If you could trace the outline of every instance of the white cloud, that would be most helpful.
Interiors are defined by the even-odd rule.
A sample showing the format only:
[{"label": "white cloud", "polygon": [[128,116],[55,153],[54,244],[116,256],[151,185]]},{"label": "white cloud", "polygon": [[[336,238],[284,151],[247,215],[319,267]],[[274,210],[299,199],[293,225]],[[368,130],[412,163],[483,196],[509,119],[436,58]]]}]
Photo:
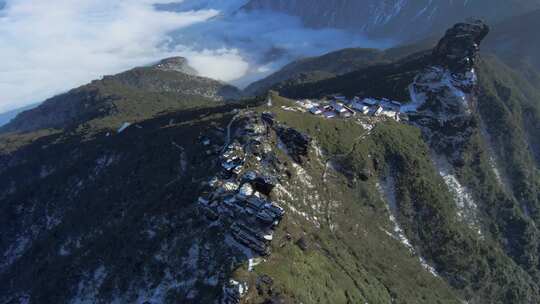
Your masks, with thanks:
[{"label": "white cloud", "polygon": [[158,1],[136,0],[48,0],[8,0],[8,4],[0,17],[0,91],[0,112],[16,107],[42,100],[52,95],[106,74],[115,73],[139,65],[145,64],[175,54],[163,44],[168,40],[167,33],[173,30],[208,20],[220,13],[215,10],[203,10],[177,13],[154,10],[152,4]]},{"label": "white cloud", "polygon": [[[188,58],[190,64],[202,75],[241,85],[266,75],[288,62],[299,57],[316,55],[333,50],[353,46],[379,46],[359,36],[337,30],[314,30],[304,28],[297,18],[265,12],[244,13],[237,10],[248,0],[178,0],[171,4],[167,0],[7,0],[7,7],[0,12],[0,112],[39,101],[107,74],[113,74],[137,66],[148,64],[163,58],[178,55]],[[157,10],[153,4],[160,4]]]},{"label": "white cloud", "polygon": [[222,49],[212,50],[205,49],[198,52],[190,50],[180,52],[181,55],[189,59],[189,65],[196,69],[200,75],[224,81],[233,81],[245,75],[249,70],[249,65],[240,54],[238,50],[223,48]]}]

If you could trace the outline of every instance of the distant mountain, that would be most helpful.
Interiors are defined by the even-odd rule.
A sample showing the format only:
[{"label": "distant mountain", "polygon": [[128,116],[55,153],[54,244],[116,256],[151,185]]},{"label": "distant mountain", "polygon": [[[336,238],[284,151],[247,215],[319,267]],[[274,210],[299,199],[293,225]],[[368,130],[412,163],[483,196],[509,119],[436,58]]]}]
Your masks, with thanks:
[{"label": "distant mountain", "polygon": [[394,39],[398,41],[417,40],[433,34],[438,34],[452,24],[466,17],[479,17],[484,18],[491,22],[500,21],[508,17],[517,15],[529,11],[540,8],[540,0],[478,0],[474,1],[462,0],[442,0],[438,1],[426,0],[331,0],[320,2],[308,0],[251,0],[244,8],[248,10],[268,9],[300,17],[306,25],[317,28],[326,27],[335,27],[354,31],[360,33],[365,33],[373,37]]},{"label": "distant mountain", "polygon": [[529,13],[511,18],[495,25],[493,33],[487,39],[485,45],[486,50],[494,53],[508,65],[520,71],[529,79],[540,85],[540,79],[536,78],[535,72],[540,72],[540,36],[537,29],[540,28],[540,9]]},{"label": "distant mountain", "polygon": [[293,62],[265,78],[251,84],[245,89],[245,93],[249,95],[256,95],[261,94],[270,89],[275,89],[279,90],[280,87],[296,84],[314,82],[344,74],[372,65],[379,64],[388,63],[415,52],[433,47],[436,41],[426,40],[414,44],[383,50],[356,48],[339,50],[321,56],[301,59]]},{"label": "distant mountain", "polygon": [[[349,49],[332,52],[323,56],[302,59],[291,63],[267,77],[253,83],[246,88],[246,93],[252,94],[260,93],[272,88],[278,90],[286,86],[318,81],[347,73],[366,66],[385,63],[415,52],[432,48],[438,41],[432,37],[412,44],[389,49],[384,51],[367,49]],[[506,64],[520,73],[534,83],[540,85],[540,79],[537,74],[540,70],[540,36],[535,32],[540,25],[540,9],[535,11],[507,19],[492,26],[492,31],[483,44],[483,51],[487,53],[493,53]]]},{"label": "distant mountain", "polygon": [[188,66],[185,58],[169,58],[149,67],[142,67],[98,80],[45,101],[37,108],[21,113],[6,125],[0,128],[0,132],[31,131],[46,128],[64,128],[70,126],[76,126],[84,122],[101,117],[109,116],[120,117],[127,119],[139,119],[143,117],[150,117],[160,111],[170,108],[185,107],[192,99],[220,102],[238,98],[242,95],[240,90],[234,87],[212,79],[196,76],[195,70]]},{"label": "distant mountain", "polygon": [[15,118],[18,114],[27,110],[29,110],[37,106],[38,106],[38,104],[35,104],[9,111],[8,112],[0,113],[0,127],[8,123],[11,119]]}]

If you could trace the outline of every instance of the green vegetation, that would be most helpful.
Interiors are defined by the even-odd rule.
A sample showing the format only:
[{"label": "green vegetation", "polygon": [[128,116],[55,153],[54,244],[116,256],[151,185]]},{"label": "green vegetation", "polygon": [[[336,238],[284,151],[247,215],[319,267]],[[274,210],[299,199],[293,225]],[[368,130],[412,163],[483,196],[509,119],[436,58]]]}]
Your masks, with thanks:
[{"label": "green vegetation", "polygon": [[[104,303],[121,293],[166,285],[191,286],[162,296],[165,302],[188,301],[194,297],[203,303],[211,303],[222,293],[221,287],[232,275],[250,283],[245,303],[266,303],[272,298],[285,303],[429,303],[530,303],[540,297],[540,235],[537,228],[540,224],[540,92],[530,78],[525,78],[491,56],[485,58],[477,70],[479,81],[471,123],[458,141],[457,151],[438,151],[419,127],[382,118],[365,118],[362,124],[354,119],[329,119],[284,109],[293,102],[271,91],[273,105],[268,107],[260,99],[228,104],[214,94],[236,91],[209,80],[146,68],[136,69],[95,82],[52,100],[39,110],[22,116],[0,135],[0,213],[6,216],[0,227],[3,234],[0,243],[2,249],[25,237],[33,241],[11,268],[0,274],[0,284],[11,288],[10,292],[29,292],[37,303],[62,303],[80,292],[78,284],[96,277],[95,270],[102,266],[108,274],[96,292]],[[239,109],[275,113],[275,120],[309,135],[314,143],[303,166],[297,165],[275,139],[272,144],[281,176],[271,198],[285,207],[286,215],[275,233],[271,255],[249,272],[243,254],[225,243],[227,235],[219,225],[210,225],[194,204],[210,178],[219,171],[217,154],[224,142],[227,126]],[[390,55],[370,50],[345,50],[327,57],[307,59],[288,68],[310,71],[281,83],[280,90],[285,96],[316,97],[336,93],[408,100],[407,88],[416,74],[430,62],[430,56],[424,51],[393,62],[386,62]],[[432,158],[435,151],[448,156],[459,153],[459,162],[451,163],[454,174],[476,203],[479,227],[472,226],[459,216],[457,202]],[[462,135],[441,124],[440,130],[431,129],[441,136]],[[364,56],[344,75],[347,63],[360,52]],[[335,56],[342,59],[330,67],[321,63]],[[23,132],[18,128],[26,121],[37,122]],[[116,132],[125,121],[133,124],[123,132]],[[67,105],[58,121],[54,111]],[[210,145],[201,145],[201,135],[210,138]],[[138,295],[129,293],[127,302],[135,302]],[[436,270],[436,276],[429,271],[428,264]],[[384,187],[391,182],[391,192]]]},{"label": "green vegetation", "polygon": [[[521,303],[538,296],[538,290],[527,267],[503,245],[503,237],[514,237],[512,247],[519,251],[520,245],[527,252],[536,256],[534,245],[530,247],[524,238],[535,234],[515,230],[519,211],[512,216],[504,202],[508,200],[494,183],[494,177],[479,136],[473,137],[466,152],[467,163],[460,171],[460,175],[479,196],[474,198],[481,203],[482,211],[487,213],[485,223],[490,229],[483,232],[482,238],[466,224],[457,220],[455,202],[432,163],[429,150],[417,128],[389,121],[379,123],[370,136],[364,138],[366,131],[352,121],[328,120],[280,109],[280,105],[290,105],[290,101],[273,96],[274,108],[278,120],[311,135],[325,152],[326,158],[333,161],[338,174],[332,182],[321,183],[315,187],[327,195],[321,201],[336,199],[339,203],[339,210],[329,216],[323,216],[327,221],[321,224],[322,229],[311,230],[309,221],[302,223],[300,233],[288,221],[281,226],[293,239],[308,238],[312,249],[302,256],[293,242],[275,241],[286,246],[276,248],[270,260],[257,268],[257,273],[269,275],[278,282],[290,282],[280,286],[280,292],[299,301],[341,302],[339,298],[343,289],[352,294],[348,287],[339,288],[329,295],[328,288],[318,288],[319,292],[300,286],[325,284],[327,271],[321,274],[310,269],[314,262],[325,270],[327,263],[344,266],[333,271],[355,273],[354,278],[377,277],[378,283],[360,287],[361,296],[369,302],[385,303],[383,295],[395,298],[398,303],[417,303],[429,298],[426,303],[456,299],[445,285],[431,285],[435,282],[428,272],[420,268],[418,260],[412,258],[404,246],[388,237],[381,229],[390,225],[386,208],[375,188],[378,179],[392,174],[396,181],[396,194],[400,210],[399,221],[418,252],[435,266],[439,273],[467,300],[486,303]],[[430,290],[440,294],[433,299],[426,290],[417,295],[398,282],[414,275],[425,274],[415,286],[428,285]],[[307,167],[311,176],[321,176],[324,169],[312,159]],[[340,282],[337,286],[347,286],[347,278],[334,273],[333,280]],[[303,280],[290,280],[285,269],[295,269],[295,279],[302,276]],[[366,181],[361,180],[361,172],[373,172],[373,177]],[[400,250],[384,248],[390,244],[381,239],[387,239]],[[300,204],[294,208],[309,213],[314,213]],[[409,273],[407,264],[416,266],[415,271]],[[320,254],[331,261],[320,260]],[[501,236],[497,231],[506,226]],[[483,156],[473,155],[475,150]],[[370,292],[379,296],[366,296]],[[379,284],[387,288],[385,293]],[[389,274],[390,265],[394,276]],[[305,200],[297,197],[296,202]]]},{"label": "green vegetation", "polygon": [[277,72],[272,74],[266,78],[255,82],[246,88],[247,94],[264,94],[270,89],[280,90],[281,91],[292,86],[306,85],[333,78],[337,76],[357,71],[371,66],[378,65],[387,64],[409,55],[432,47],[433,41],[429,39],[414,44],[401,46],[388,49],[383,51],[374,49],[354,48],[340,50],[317,57],[306,58],[290,63]]}]

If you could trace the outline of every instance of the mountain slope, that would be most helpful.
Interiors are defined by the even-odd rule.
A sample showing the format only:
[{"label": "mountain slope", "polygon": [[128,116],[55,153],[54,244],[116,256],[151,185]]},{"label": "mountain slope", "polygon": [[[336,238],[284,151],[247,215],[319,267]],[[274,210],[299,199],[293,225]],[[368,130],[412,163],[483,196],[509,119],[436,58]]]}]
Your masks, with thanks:
[{"label": "mountain slope", "polygon": [[194,75],[194,70],[188,66],[183,58],[169,58],[153,66],[137,68],[114,76],[106,76],[102,79],[54,97],[44,102],[37,108],[21,113],[7,125],[0,128],[0,132],[21,132],[34,131],[39,129],[72,127],[91,120],[102,117],[115,117],[119,120],[127,121],[150,117],[155,114],[168,108],[172,109],[189,105],[194,99],[203,100],[207,102],[220,102],[241,97],[240,91],[236,88],[214,80]]},{"label": "mountain slope", "polygon": [[466,17],[480,17],[495,22],[533,10],[540,8],[540,2],[535,0],[522,0],[506,1],[502,0],[488,1],[463,1],[447,0],[442,1],[420,0],[393,0],[387,1],[365,0],[360,1],[348,0],[338,0],[326,1],[322,4],[307,0],[288,1],[262,0],[251,0],[244,9],[253,10],[268,9],[300,17],[306,25],[317,28],[326,27],[341,28],[366,33],[372,36],[393,39],[401,41],[416,40],[441,32],[452,24]]},{"label": "mountain slope", "polygon": [[[475,60],[479,85],[470,87],[469,66],[461,64],[462,54],[474,54],[474,49],[460,48],[463,43],[460,39],[441,41],[439,49],[447,44],[447,50],[456,50],[464,53],[450,53],[453,60],[448,62],[435,51],[433,55],[428,53],[419,53],[394,63],[369,67],[347,74],[322,81],[283,88],[280,92],[288,96],[314,98],[336,93],[380,98],[384,97],[411,102],[406,108],[418,109],[410,114],[411,122],[421,128],[425,139],[434,153],[434,161],[448,185],[454,185],[464,200],[461,204],[469,205],[482,212],[480,226],[489,227],[498,246],[524,270],[533,278],[538,275],[537,212],[539,204],[538,195],[538,149],[537,139],[539,135],[538,121],[540,106],[537,89],[516,73],[495,59]],[[442,243],[436,246],[428,240],[428,248],[441,247]],[[446,252],[453,252],[457,247],[447,244],[455,249],[446,248]],[[469,107],[463,108],[462,103],[464,98]],[[457,280],[454,284],[471,285]],[[516,292],[512,297],[524,298]],[[474,217],[469,224],[476,225]],[[474,62],[471,57],[464,62]],[[446,34],[451,37],[452,31]]]},{"label": "mountain slope", "polygon": [[317,57],[307,58],[292,62],[276,72],[265,78],[251,84],[244,90],[248,94],[255,95],[263,93],[271,89],[278,89],[282,86],[286,85],[319,81],[354,71],[367,66],[391,62],[400,58],[421,50],[429,49],[432,45],[431,41],[424,41],[415,44],[397,47],[382,51],[381,50],[357,48],[340,50]]},{"label": "mountain slope", "polygon": [[22,112],[30,109],[37,106],[37,104],[32,104],[34,105],[31,105],[20,108],[2,113],[0,115],[0,127],[8,123],[11,119],[15,118],[18,114]]},{"label": "mountain slope", "polygon": [[[0,212],[6,215],[1,223],[0,303],[367,303],[535,303],[540,296],[539,194],[537,146],[540,101],[537,88],[495,58],[480,56],[477,47],[488,31],[482,22],[466,22],[453,26],[433,51],[422,52],[311,83],[285,85],[280,93],[294,98],[317,97],[335,93],[368,97],[385,97],[403,101],[404,121],[360,114],[348,119],[327,119],[301,111],[295,101],[270,93],[269,98],[226,104],[199,93],[185,98],[179,93],[193,88],[190,75],[137,69],[98,82],[99,93],[116,99],[96,98],[100,107],[82,107],[63,128],[2,133],[0,139]],[[84,104],[87,94],[71,101]],[[28,117],[19,116],[20,125],[30,122]]]},{"label": "mountain slope", "polygon": [[[232,240],[226,222],[209,221],[196,202],[206,190],[205,184],[214,175],[220,178],[219,152],[205,154],[205,150],[220,151],[226,137],[221,128],[231,125],[232,140],[244,141],[246,123],[269,109],[264,106],[256,108],[257,116],[244,111],[237,115],[233,105],[175,112],[140,123],[141,128],[132,127],[117,135],[107,136],[103,133],[88,141],[76,134],[46,137],[2,157],[2,213],[13,215],[1,226],[4,232],[0,246],[5,257],[0,276],[3,286],[1,300],[65,303],[87,301],[214,303],[222,297],[222,288],[231,276],[250,285],[245,300],[255,303],[273,299],[288,303],[316,301],[329,302],[363,301],[378,302],[394,299],[410,303],[459,303],[458,297],[445,282],[433,276],[408,249],[386,232],[394,229],[385,205],[375,187],[376,178],[367,182],[352,180],[334,169],[328,169],[325,180],[320,179],[328,157],[318,154],[319,149],[330,156],[350,146],[349,139],[366,133],[362,127],[346,121],[329,124],[314,118],[302,122],[302,116],[289,114],[275,105],[273,123],[277,131],[279,124],[287,123],[312,134],[318,124],[330,137],[312,137],[321,143],[310,145],[306,157],[298,164],[292,149],[281,150],[270,126],[268,161],[274,164],[279,184],[270,196],[286,209],[286,216],[275,232],[271,255],[251,273],[241,265],[247,264],[246,248]],[[411,144],[420,140],[413,128],[405,128],[404,134],[410,133]],[[291,269],[306,281],[300,284],[291,274]],[[200,134],[210,139],[211,145],[204,147]],[[373,152],[385,144],[373,141]],[[388,131],[402,127],[388,124]],[[288,148],[295,142],[282,140]],[[267,142],[265,134],[257,140]],[[402,277],[407,277],[415,283],[410,284]],[[369,154],[359,151],[362,159]],[[320,195],[314,202],[313,195]]]}]

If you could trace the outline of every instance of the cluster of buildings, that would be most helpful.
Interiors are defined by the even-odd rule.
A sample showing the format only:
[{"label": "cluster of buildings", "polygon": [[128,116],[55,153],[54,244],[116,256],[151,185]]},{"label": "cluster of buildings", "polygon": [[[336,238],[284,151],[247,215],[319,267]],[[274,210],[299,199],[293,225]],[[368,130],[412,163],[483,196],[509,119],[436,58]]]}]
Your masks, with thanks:
[{"label": "cluster of buildings", "polygon": [[260,147],[264,141],[263,133],[267,131],[262,123],[247,123],[241,132],[249,139],[235,140],[222,151],[220,158],[221,172],[208,182],[208,187],[198,199],[199,208],[203,211],[207,218],[212,221],[220,221],[234,239],[239,243],[249,248],[255,253],[264,256],[269,254],[269,244],[273,238],[274,230],[284,215],[284,209],[269,199],[270,193],[277,184],[277,179],[270,175],[265,175],[253,170],[249,170],[245,167],[256,167],[252,162],[260,162],[266,149]]},{"label": "cluster of buildings", "polygon": [[306,99],[297,101],[298,106],[305,111],[309,111],[311,114],[321,116],[327,118],[333,118],[337,117],[348,118],[355,116],[359,114],[363,115],[378,116],[385,116],[399,121],[401,117],[401,111],[402,103],[384,98],[383,99],[367,98],[362,99],[358,97],[356,97],[349,99],[343,96],[335,96],[324,100],[312,100]]}]

